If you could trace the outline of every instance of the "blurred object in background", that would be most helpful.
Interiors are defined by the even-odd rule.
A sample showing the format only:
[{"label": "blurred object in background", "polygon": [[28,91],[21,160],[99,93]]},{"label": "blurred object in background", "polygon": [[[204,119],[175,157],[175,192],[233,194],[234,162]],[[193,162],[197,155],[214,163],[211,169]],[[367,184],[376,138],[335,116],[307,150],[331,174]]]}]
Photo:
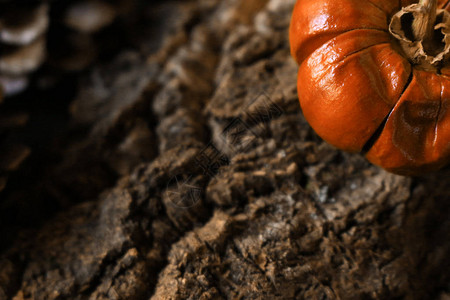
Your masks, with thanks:
[{"label": "blurred object in background", "polygon": [[[126,18],[135,13],[137,0],[68,0],[34,0],[26,1],[0,0],[0,193],[5,189],[8,178],[17,173],[30,153],[47,147],[40,143],[32,142],[42,135],[51,136],[51,130],[45,129],[39,120],[64,120],[64,115],[67,110],[67,105],[75,95],[70,92],[77,84],[76,76],[97,61],[105,57],[111,57],[123,47],[126,47]],[[48,91],[54,96],[50,96],[39,91]],[[52,94],[51,90],[60,90]]]},{"label": "blurred object in background", "polygon": [[28,115],[25,113],[5,114],[0,111],[0,193],[4,190],[10,174],[18,169],[21,164],[30,154],[30,149],[26,146],[16,141],[14,137],[11,133],[18,129],[22,128],[28,123]]},{"label": "blurred object in background", "polygon": [[[52,67],[65,72],[76,72],[84,70],[88,67],[100,56],[106,51],[110,51],[110,43],[104,34],[110,26],[115,25],[115,21],[133,8],[134,0],[128,1],[76,0],[74,1],[59,1],[52,5],[51,17],[52,23],[49,36],[49,63]],[[119,41],[124,37],[119,27],[114,29],[117,41]],[[128,2],[129,5],[123,6],[121,2]]]},{"label": "blurred object in background", "polygon": [[[4,96],[10,96],[22,92],[30,85],[30,74],[46,63],[50,66],[49,73],[58,79],[65,72],[76,72],[84,70],[93,63],[95,59],[105,51],[109,51],[110,42],[106,42],[102,35],[107,28],[114,24],[116,20],[128,16],[136,9],[136,1],[115,0],[111,1],[101,0],[81,0],[63,1],[59,0],[23,1],[0,1],[0,84],[3,89]],[[117,43],[122,39],[121,30],[115,30]],[[44,82],[48,74],[39,74]],[[44,83],[42,86],[47,87]]]},{"label": "blurred object in background", "polygon": [[[13,96],[23,91],[28,87],[30,74],[35,71],[44,63],[46,56],[46,34],[49,27],[49,7],[47,3],[39,1],[31,1],[16,3],[19,1],[0,1],[0,99],[4,96]],[[25,127],[30,116],[21,110],[8,110],[3,105],[0,109],[0,192],[4,190],[9,177],[12,173],[18,170],[20,166],[30,154],[30,148],[19,141],[15,133]]]},{"label": "blurred object in background", "polygon": [[47,3],[33,1],[22,3],[24,2],[3,1],[0,5],[0,83],[3,87],[4,95],[8,96],[16,94],[24,90],[28,85],[28,75],[39,68],[44,62],[46,55],[46,34],[49,24],[49,8]]},{"label": "blurred object in background", "polygon": [[83,33],[90,34],[97,32],[113,22],[117,14],[116,8],[110,3],[103,1],[85,1],[76,2],[68,7],[64,16],[64,23],[69,27],[75,30]]}]

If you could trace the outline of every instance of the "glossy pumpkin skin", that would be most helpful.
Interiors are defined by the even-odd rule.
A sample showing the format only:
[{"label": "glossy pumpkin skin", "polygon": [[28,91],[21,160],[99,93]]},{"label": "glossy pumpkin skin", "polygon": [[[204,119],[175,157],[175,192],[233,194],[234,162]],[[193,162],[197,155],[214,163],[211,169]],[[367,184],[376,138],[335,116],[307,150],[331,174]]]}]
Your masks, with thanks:
[{"label": "glossy pumpkin skin", "polygon": [[[440,168],[450,162],[450,69],[442,69],[440,73],[423,71],[410,63],[388,30],[391,16],[403,8],[418,1],[368,0],[298,0],[295,6],[290,27],[291,54],[299,65],[298,78],[298,93],[301,106],[305,117],[312,127],[324,140],[337,147],[350,152],[365,152],[367,158],[373,163],[397,174],[418,174]],[[439,8],[450,9],[450,0],[438,2]]]}]

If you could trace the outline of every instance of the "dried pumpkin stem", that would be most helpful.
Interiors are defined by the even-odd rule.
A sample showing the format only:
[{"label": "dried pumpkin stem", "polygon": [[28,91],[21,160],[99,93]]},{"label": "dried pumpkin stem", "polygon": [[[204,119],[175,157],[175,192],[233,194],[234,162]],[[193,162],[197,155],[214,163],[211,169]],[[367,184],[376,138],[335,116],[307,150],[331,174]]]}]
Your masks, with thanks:
[{"label": "dried pumpkin stem", "polygon": [[416,15],[412,25],[413,33],[416,39],[417,40],[421,40],[426,43],[431,41],[433,37],[434,28],[436,20],[437,6],[437,0],[420,0],[419,3],[422,9],[421,13]]},{"label": "dried pumpkin stem", "polygon": [[392,17],[389,27],[390,34],[398,40],[404,55],[416,66],[423,70],[440,72],[438,71],[445,66],[450,66],[450,12],[445,9],[438,8],[438,0],[420,0],[420,2],[404,7]]}]

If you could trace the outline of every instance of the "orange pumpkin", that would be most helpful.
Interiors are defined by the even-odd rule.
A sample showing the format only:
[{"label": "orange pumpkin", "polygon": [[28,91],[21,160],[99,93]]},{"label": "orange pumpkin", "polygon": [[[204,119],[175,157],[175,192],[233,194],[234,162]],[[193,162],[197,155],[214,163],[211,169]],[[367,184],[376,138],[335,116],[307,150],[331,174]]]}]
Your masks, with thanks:
[{"label": "orange pumpkin", "polygon": [[397,174],[416,174],[437,169],[450,162],[450,12],[450,0],[395,1],[391,0],[298,0],[294,8],[290,29],[291,54],[299,65],[298,78],[298,94],[304,116],[319,136],[334,146],[350,152],[362,152],[373,163]]}]

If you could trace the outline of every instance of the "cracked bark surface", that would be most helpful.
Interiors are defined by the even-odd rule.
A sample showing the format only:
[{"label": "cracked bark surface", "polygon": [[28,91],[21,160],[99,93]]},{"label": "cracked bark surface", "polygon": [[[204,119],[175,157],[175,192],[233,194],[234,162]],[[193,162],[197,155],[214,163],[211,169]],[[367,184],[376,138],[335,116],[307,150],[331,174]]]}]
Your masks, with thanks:
[{"label": "cracked bark surface", "polygon": [[[0,299],[445,299],[450,298],[450,192],[448,188],[449,169],[415,178],[392,175],[370,164],[358,155],[342,153],[320,140],[302,117],[296,93],[296,66],[289,54],[287,30],[294,0],[198,0],[155,3],[152,12],[153,27],[138,43],[142,49],[123,52],[111,62],[97,65],[81,83],[76,98],[70,104],[71,117],[67,135],[55,150],[59,159],[48,164],[27,187],[8,188],[1,201],[0,212],[3,219],[1,231],[4,237],[0,261]],[[11,210],[20,218],[29,217],[34,221],[11,221]]]}]

